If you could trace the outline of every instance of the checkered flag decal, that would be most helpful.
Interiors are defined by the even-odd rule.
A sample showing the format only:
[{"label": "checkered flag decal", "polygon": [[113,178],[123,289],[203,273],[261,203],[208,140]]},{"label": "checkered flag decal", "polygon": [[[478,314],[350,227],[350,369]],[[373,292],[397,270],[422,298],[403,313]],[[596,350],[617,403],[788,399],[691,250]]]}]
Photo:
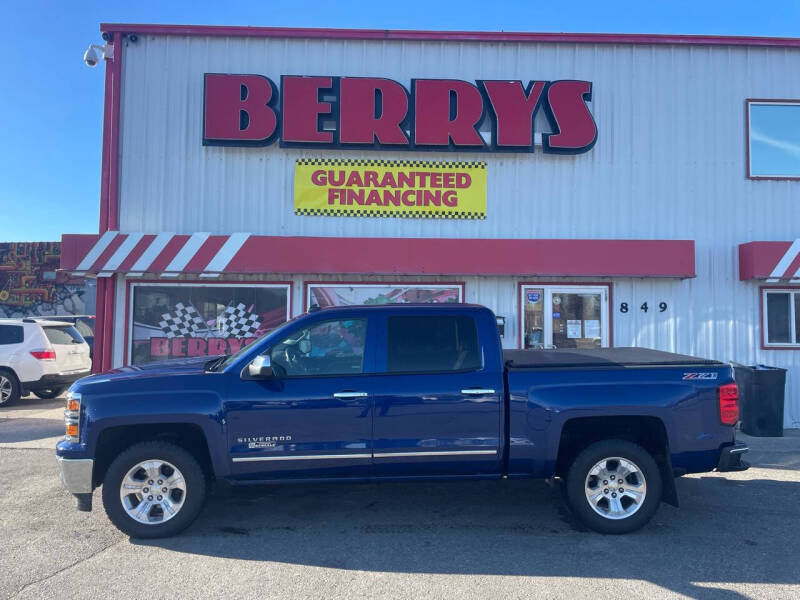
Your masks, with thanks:
[{"label": "checkered flag decal", "polygon": [[239,338],[244,337],[254,337],[261,324],[257,315],[248,311],[244,304],[240,303],[236,306],[228,306],[218,318],[218,329],[224,332],[226,335]]},{"label": "checkered flag decal", "polygon": [[179,337],[195,337],[199,329],[204,328],[205,324],[203,320],[197,311],[193,306],[186,306],[182,303],[176,304],[174,314],[166,313],[163,314],[159,326],[168,338]]}]

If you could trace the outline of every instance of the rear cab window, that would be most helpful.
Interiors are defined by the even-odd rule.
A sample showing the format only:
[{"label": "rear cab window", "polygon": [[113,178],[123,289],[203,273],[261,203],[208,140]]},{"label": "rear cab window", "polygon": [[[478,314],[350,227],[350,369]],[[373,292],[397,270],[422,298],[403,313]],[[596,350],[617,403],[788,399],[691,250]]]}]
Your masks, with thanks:
[{"label": "rear cab window", "polygon": [[391,316],[387,317],[386,373],[399,373],[452,372],[478,370],[483,367],[476,323],[474,317],[449,315],[435,316],[410,316]]},{"label": "rear cab window", "polygon": [[84,343],[84,340],[75,328],[74,326],[42,326],[45,335],[50,343],[56,345],[62,345]]}]

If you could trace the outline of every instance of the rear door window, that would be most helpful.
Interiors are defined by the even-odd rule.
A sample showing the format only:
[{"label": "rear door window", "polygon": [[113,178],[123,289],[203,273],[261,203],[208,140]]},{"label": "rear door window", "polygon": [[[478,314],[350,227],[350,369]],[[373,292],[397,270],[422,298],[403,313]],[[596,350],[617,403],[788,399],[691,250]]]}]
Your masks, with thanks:
[{"label": "rear door window", "polygon": [[475,320],[471,317],[461,316],[402,316],[387,318],[387,372],[405,373],[463,371],[480,369],[482,362]]},{"label": "rear door window", "polygon": [[23,326],[13,325],[0,325],[0,345],[8,345],[22,343],[24,338]]},{"label": "rear door window", "polygon": [[83,339],[74,326],[44,326],[43,330],[49,342],[55,345],[65,345],[75,343],[84,343]]}]

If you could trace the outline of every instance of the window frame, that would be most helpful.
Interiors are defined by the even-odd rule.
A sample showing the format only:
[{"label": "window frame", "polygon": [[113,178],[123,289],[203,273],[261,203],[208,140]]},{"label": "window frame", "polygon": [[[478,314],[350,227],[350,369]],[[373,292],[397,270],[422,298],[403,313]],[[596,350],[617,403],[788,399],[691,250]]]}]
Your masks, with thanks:
[{"label": "window frame", "polygon": [[[797,323],[800,318],[800,314],[796,313],[794,298],[795,295],[800,296],[800,286],[761,286],[759,291],[760,309],[761,349],[766,350],[800,350],[800,337],[797,336]],[[768,317],[767,296],[771,293],[787,293],[791,296],[789,302],[790,316],[794,318],[789,323],[791,337],[795,339],[795,342],[785,343],[768,341]]]},{"label": "window frame", "polygon": [[745,100],[745,126],[746,148],[746,156],[745,167],[747,179],[756,181],[760,180],[787,181],[800,181],[800,174],[796,175],[753,175],[751,167],[751,144],[750,133],[751,118],[750,114],[752,105],[800,105],[800,99],[777,99],[749,98]]},{"label": "window frame", "polygon": [[[601,347],[614,347],[613,332],[613,291],[611,282],[569,282],[547,281],[543,282],[531,281],[526,281],[518,283],[517,303],[518,307],[517,344],[518,349],[524,349],[524,317],[525,293],[529,288],[542,288],[545,296],[545,308],[548,304],[546,300],[548,293],[554,290],[561,290],[565,293],[575,293],[580,290],[595,290],[602,288],[606,291],[605,306],[608,326],[604,336],[601,330]],[[601,313],[601,328],[602,326],[602,315]],[[546,324],[548,319],[544,319]],[[606,341],[607,345],[602,344]]]},{"label": "window frame", "polygon": [[128,365],[133,352],[133,322],[132,313],[135,287],[172,286],[199,287],[250,287],[283,288],[287,290],[286,313],[286,321],[291,320],[293,297],[293,286],[291,281],[222,281],[210,282],[206,280],[193,279],[189,280],[159,279],[136,281],[126,280],[126,287],[124,317],[123,365]]}]

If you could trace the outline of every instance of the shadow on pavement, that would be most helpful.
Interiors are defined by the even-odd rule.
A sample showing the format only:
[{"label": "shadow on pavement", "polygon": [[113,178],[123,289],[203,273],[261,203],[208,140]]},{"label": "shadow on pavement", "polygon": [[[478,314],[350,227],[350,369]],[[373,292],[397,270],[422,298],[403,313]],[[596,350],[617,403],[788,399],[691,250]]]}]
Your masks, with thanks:
[{"label": "shadow on pavement", "polygon": [[0,418],[7,416],[12,416],[16,413],[22,411],[40,411],[58,408],[63,408],[65,404],[65,399],[63,395],[53,399],[41,399],[31,394],[26,396],[9,405],[0,407]]},{"label": "shadow on pavement", "polygon": [[0,443],[7,443],[24,442],[56,437],[64,435],[64,421],[61,419],[51,419],[29,418],[20,417],[11,419],[0,420]]},{"label": "shadow on pavement", "polygon": [[[392,483],[349,485],[300,485],[222,490],[212,497],[200,519],[181,537],[154,541],[131,540],[184,553],[364,571],[628,579],[645,580],[676,593],[705,598],[740,598],[740,593],[719,587],[720,583],[800,583],[795,557],[800,555],[798,538],[800,482],[730,479],[716,476],[679,478],[682,509],[664,505],[645,529],[625,536],[605,536],[583,530],[568,513],[558,492],[537,481],[496,481],[440,483]],[[599,589],[608,591],[613,582],[605,581]]]}]

